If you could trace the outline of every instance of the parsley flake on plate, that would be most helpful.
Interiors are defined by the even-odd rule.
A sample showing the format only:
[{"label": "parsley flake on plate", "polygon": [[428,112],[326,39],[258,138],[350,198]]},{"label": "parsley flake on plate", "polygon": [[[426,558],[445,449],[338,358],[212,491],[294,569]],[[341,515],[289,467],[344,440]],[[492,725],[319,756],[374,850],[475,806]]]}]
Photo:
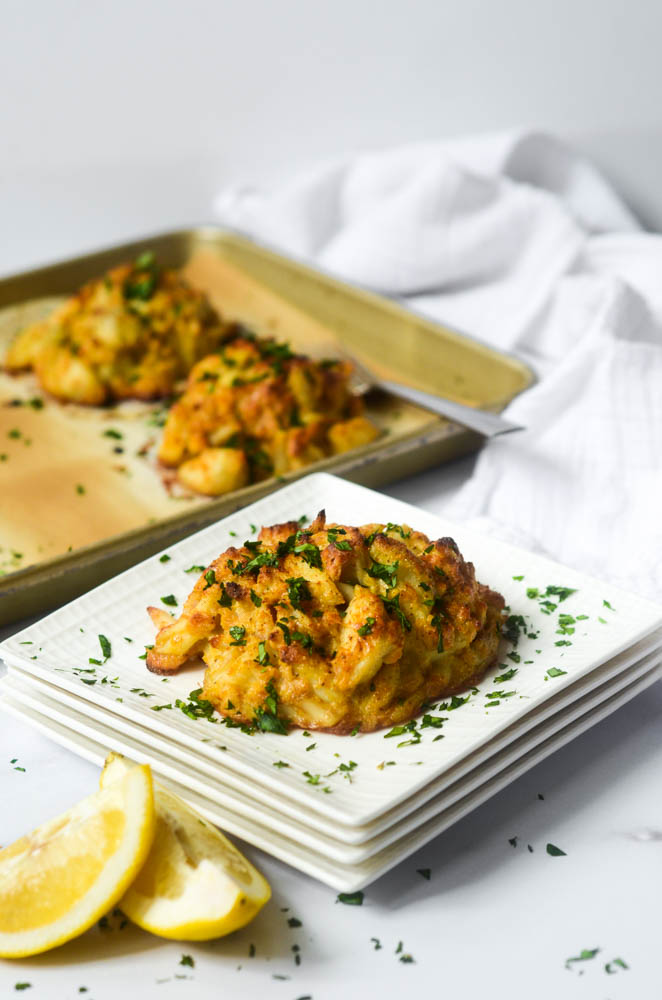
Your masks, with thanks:
[{"label": "parsley flake on plate", "polygon": [[105,635],[99,634],[98,639],[105,661],[106,660],[111,657],[111,643]]}]

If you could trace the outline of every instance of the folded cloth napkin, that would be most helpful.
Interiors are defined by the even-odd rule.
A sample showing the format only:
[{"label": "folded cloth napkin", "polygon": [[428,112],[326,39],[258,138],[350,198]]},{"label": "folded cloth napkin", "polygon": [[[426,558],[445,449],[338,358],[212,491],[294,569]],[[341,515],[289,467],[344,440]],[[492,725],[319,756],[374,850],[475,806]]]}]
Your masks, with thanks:
[{"label": "folded cloth napkin", "polygon": [[662,237],[645,233],[596,168],[551,135],[518,131],[447,142],[427,143],[325,163],[271,193],[238,187],[222,192],[215,203],[218,217],[228,224],[375,291],[405,299],[418,309],[500,348],[515,352],[534,366],[540,380],[511,404],[506,414],[527,426],[525,432],[493,440],[482,451],[471,478],[450,501],[439,502],[439,510],[455,518],[469,518],[483,530],[519,542],[647,596],[662,600]]}]

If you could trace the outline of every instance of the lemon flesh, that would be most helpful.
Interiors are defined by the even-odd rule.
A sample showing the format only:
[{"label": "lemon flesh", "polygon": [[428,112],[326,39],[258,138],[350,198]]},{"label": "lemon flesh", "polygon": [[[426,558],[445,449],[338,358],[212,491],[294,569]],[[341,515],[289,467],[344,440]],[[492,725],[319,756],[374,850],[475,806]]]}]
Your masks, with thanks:
[{"label": "lemon flesh", "polygon": [[71,809],[0,851],[0,957],[22,957],[43,952],[75,937],[85,931],[117,903],[142,867],[152,844],[156,825],[151,771],[147,765],[128,768],[120,781],[89,796]]},{"label": "lemon flesh", "polygon": [[[181,940],[207,940],[225,935],[246,925],[270,898],[271,888],[264,878],[223,834],[171,792],[155,783],[156,835],[146,863],[119,903],[120,908],[133,922],[156,935]],[[100,780],[103,789],[122,779],[130,765],[121,755],[110,754]]]}]

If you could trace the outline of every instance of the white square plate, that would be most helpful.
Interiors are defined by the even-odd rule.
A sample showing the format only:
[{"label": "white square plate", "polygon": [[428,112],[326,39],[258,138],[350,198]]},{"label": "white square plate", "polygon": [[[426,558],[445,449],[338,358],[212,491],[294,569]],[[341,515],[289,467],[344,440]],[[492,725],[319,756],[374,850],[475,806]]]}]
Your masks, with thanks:
[{"label": "white square plate", "polygon": [[[516,760],[524,743],[528,750],[609,696],[618,687],[625,687],[662,657],[662,629],[657,631],[558,693],[436,779],[371,823],[360,827],[334,823],[281,794],[275,794],[259,784],[249,782],[230,771],[221,772],[213,762],[178,744],[175,758],[170,741],[147,729],[14,667],[10,667],[5,689],[27,699],[38,695],[49,701],[54,718],[68,724],[72,713],[80,732],[104,743],[107,749],[126,752],[121,743],[125,736],[156,752],[149,760],[161,776],[178,781],[185,772],[187,784],[219,805],[237,808],[260,823],[268,822],[274,830],[296,821],[299,840],[313,847],[326,839],[335,858],[346,857],[342,852],[344,845],[364,845],[362,857],[367,857],[373,850],[374,838],[386,832],[388,840],[396,839],[405,819],[409,829],[442,808],[446,807],[501,767],[504,760]],[[58,716],[59,704],[68,710],[63,719]]]},{"label": "white square plate", "polygon": [[[238,813],[216,805],[190,787],[189,782],[181,783],[167,778],[166,783],[211,821],[305,873],[341,891],[352,891],[362,888],[403,860],[537,763],[605,717],[660,678],[661,671],[659,663],[622,687],[623,675],[609,682],[614,692],[595,706],[510,764],[504,761],[496,776],[484,781],[448,808],[435,815],[412,832],[407,832],[362,863],[341,863],[330,858],[322,842],[313,850],[301,843],[298,827],[292,826],[291,837],[266,826],[252,823],[240,809]],[[89,737],[79,731],[79,715],[73,712],[67,726],[54,719],[52,703],[37,693],[27,700],[21,695],[15,699],[6,680],[0,683],[2,707],[45,732],[63,746],[98,764],[103,762],[109,740],[116,739],[113,729],[106,734],[106,743],[100,742],[101,734]],[[125,751],[137,759],[155,756],[150,749],[128,740]]]},{"label": "white square plate", "polygon": [[[335,822],[364,827],[434,781],[560,691],[654,631],[662,622],[662,610],[653,604],[543,558],[486,537],[378,493],[325,474],[313,474],[168,548],[169,561],[162,563],[156,555],[79,598],[0,645],[6,661],[168,738],[175,756],[179,745],[193,749],[216,764],[221,774],[230,771],[300,803]],[[296,729],[286,737],[273,734],[248,735],[201,719],[192,720],[176,709],[154,712],[151,707],[183,698],[201,684],[202,668],[191,667],[164,682],[147,671],[138,651],[153,640],[154,631],[144,609],[165,594],[174,593],[181,605],[194,582],[183,571],[192,564],[207,564],[233,542],[233,536],[250,537],[250,524],[267,524],[313,514],[324,507],[330,520],[356,524],[380,521],[404,522],[434,537],[453,535],[465,557],[475,563],[478,578],[504,594],[513,614],[524,614],[533,638],[521,637],[515,655],[517,674],[506,686],[517,694],[487,710],[486,695],[494,688],[494,670],[461,708],[448,714],[441,741],[433,741],[438,731],[429,728],[418,745],[397,746],[381,732],[353,737],[318,733],[306,738]],[[538,601],[527,598],[527,587],[546,588],[550,584],[575,591],[550,614],[543,614]],[[87,673],[89,657],[100,658],[99,633],[112,640],[112,657],[93,674]],[[559,631],[558,614],[585,615],[569,638]],[[356,761],[351,784],[337,770],[339,762]],[[318,785],[311,785],[303,773],[322,776]],[[376,767],[383,760],[395,760],[399,766]],[[274,768],[275,761],[284,761],[288,768]],[[549,669],[564,671],[550,678]]]}]

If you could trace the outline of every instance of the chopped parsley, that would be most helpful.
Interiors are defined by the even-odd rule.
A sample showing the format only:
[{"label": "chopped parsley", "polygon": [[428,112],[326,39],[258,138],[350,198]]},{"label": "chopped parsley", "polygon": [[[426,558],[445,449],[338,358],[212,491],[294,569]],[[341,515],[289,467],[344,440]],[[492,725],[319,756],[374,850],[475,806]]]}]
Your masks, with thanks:
[{"label": "chopped parsley", "polygon": [[[244,563],[240,563],[233,567],[233,573],[236,575],[241,575],[245,573],[253,573],[263,566],[271,566],[273,567],[278,565],[278,558],[276,554],[268,551],[258,553],[251,559]],[[246,543],[250,546],[260,546],[260,542]]]},{"label": "chopped parsley", "polygon": [[403,526],[390,522],[388,522],[385,528],[385,532],[394,532],[399,534],[404,539],[408,539],[411,535],[411,530],[405,533]]},{"label": "chopped parsley", "polygon": [[380,579],[386,583],[387,587],[391,589],[397,587],[397,575],[399,564],[398,560],[392,564],[384,564],[373,560],[371,565],[367,572],[370,577]]},{"label": "chopped parsley", "polygon": [[99,634],[98,639],[105,661],[111,656],[111,643],[105,635]]},{"label": "chopped parsley", "polygon": [[573,963],[591,960],[600,952],[600,948],[595,948],[593,949],[583,949],[578,956],[571,957],[566,960],[565,966],[568,970],[571,966],[571,963]]},{"label": "chopped parsley", "polygon": [[76,487],[76,493],[79,495],[84,495],[86,492],[85,487],[81,484],[77,484]]},{"label": "chopped parsley", "polygon": [[187,954],[183,954],[180,960],[179,965],[193,968],[196,965],[192,956]]},{"label": "chopped parsley", "polygon": [[364,637],[372,633],[376,620],[375,618],[369,616],[366,619],[365,623],[357,629],[358,634],[363,637]]},{"label": "chopped parsley", "polygon": [[321,791],[328,794],[331,793],[331,788],[328,786],[321,786],[321,774],[313,774],[308,771],[304,771],[303,774],[309,784],[320,787]]},{"label": "chopped parsley", "polygon": [[317,546],[310,542],[304,542],[294,546],[293,550],[294,554],[299,555],[303,558],[306,563],[312,567],[322,569],[322,563],[320,550]]},{"label": "chopped parsley", "polygon": [[259,607],[263,604],[262,599],[252,588],[250,591],[250,596],[252,603],[257,607]]},{"label": "chopped parsley", "polygon": [[215,572],[213,569],[209,569],[204,573],[204,578],[206,582],[206,586],[202,589],[206,590],[215,584],[216,580]]},{"label": "chopped parsley", "polygon": [[113,428],[109,428],[103,431],[103,436],[117,440],[123,440],[123,434],[119,431]]},{"label": "chopped parsley", "polygon": [[190,573],[200,573],[206,568],[201,565],[193,565],[183,572]]},{"label": "chopped parsley", "polygon": [[422,869],[417,869],[416,872],[423,878],[427,881],[430,881],[431,877],[431,868],[424,868]]},{"label": "chopped parsley", "polygon": [[269,664],[269,654],[263,641],[260,641],[258,645],[258,654],[254,661],[261,665],[265,666]]},{"label": "chopped parsley", "polygon": [[227,591],[225,583],[221,581],[220,585],[221,591],[221,595],[218,599],[217,603],[222,607],[230,608],[232,604],[232,599],[230,595]]},{"label": "chopped parsley", "polygon": [[343,893],[339,893],[336,901],[343,904],[359,906],[363,904],[364,899],[364,895],[363,891],[355,891],[357,892]]},{"label": "chopped parsley", "polygon": [[551,843],[547,843],[546,848],[547,854],[554,857],[566,856],[566,852],[561,849],[555,845]]},{"label": "chopped parsley", "polygon": [[178,602],[174,594],[164,595],[160,598],[163,603],[168,606],[177,606]]},{"label": "chopped parsley", "polygon": [[603,606],[607,608],[613,612],[615,610],[608,600],[604,599],[603,600]]},{"label": "chopped parsley", "polygon": [[286,580],[288,591],[288,597],[293,608],[297,609],[301,608],[302,602],[311,600],[312,598],[308,582],[305,578],[298,577],[296,578],[289,578]]},{"label": "chopped parsley", "polygon": [[246,642],[245,638],[246,630],[244,626],[233,626],[229,628],[229,633],[233,640],[230,644],[232,646],[245,646]]},{"label": "chopped parsley", "polygon": [[503,683],[511,679],[518,672],[518,668],[514,667],[510,669],[499,675],[494,678],[494,683]]},{"label": "chopped parsley", "polygon": [[313,644],[312,637],[307,633],[298,630],[292,632],[291,635],[292,640],[299,643],[303,648],[307,649],[312,648]]},{"label": "chopped parsley", "polygon": [[287,727],[283,721],[278,717],[278,695],[271,680],[265,687],[265,700],[263,706],[257,709],[255,717],[255,726],[260,730],[266,732],[271,732],[284,735],[287,734]]},{"label": "chopped parsley", "polygon": [[400,607],[399,599],[399,595],[394,596],[396,597],[389,598],[381,596],[381,599],[388,613],[391,617],[395,617],[399,621],[402,628],[407,631],[411,631],[412,627],[411,623],[406,616]]},{"label": "chopped parsley", "polygon": [[[202,687],[189,692],[189,701],[185,702],[179,698],[175,702],[175,707],[179,709],[191,719],[195,719],[204,718],[213,722],[214,707],[211,702],[200,697],[202,693]],[[155,711],[161,708],[168,708],[171,706],[152,706]]]},{"label": "chopped parsley", "polygon": [[287,624],[282,619],[276,622],[277,627],[282,631],[284,639],[286,645],[291,645],[291,636],[289,628]]},{"label": "chopped parsley", "polygon": [[564,671],[556,667],[552,667],[547,670],[546,675],[551,678],[557,677],[559,676],[566,675],[568,671]]}]

